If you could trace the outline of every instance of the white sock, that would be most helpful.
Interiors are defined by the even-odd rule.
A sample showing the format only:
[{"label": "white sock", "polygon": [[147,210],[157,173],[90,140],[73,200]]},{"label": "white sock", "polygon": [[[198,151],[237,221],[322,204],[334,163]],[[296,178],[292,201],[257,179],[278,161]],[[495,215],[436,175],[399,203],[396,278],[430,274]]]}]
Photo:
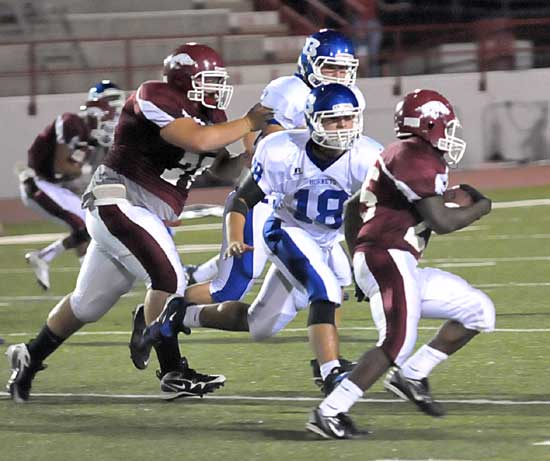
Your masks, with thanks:
[{"label": "white sock", "polygon": [[199,319],[200,313],[205,306],[203,305],[190,305],[192,306],[187,306],[186,311],[183,322],[183,325],[190,328],[196,328],[202,326]]},{"label": "white sock", "polygon": [[39,252],[38,256],[45,261],[49,263],[61,253],[65,250],[63,243],[63,239],[59,239],[49,245],[41,250]]},{"label": "white sock", "polygon": [[204,263],[198,266],[193,275],[197,283],[204,282],[213,279],[216,275],[218,271],[218,267],[219,255],[217,255]]},{"label": "white sock", "polygon": [[326,378],[334,368],[339,367],[340,367],[340,363],[339,360],[332,360],[330,361],[325,363],[321,365],[320,366],[321,376],[324,381]]},{"label": "white sock", "polygon": [[354,383],[347,378],[345,378],[335,389],[319,406],[322,416],[335,416],[340,413],[347,413],[352,406],[363,396],[363,391]]},{"label": "white sock", "polygon": [[438,350],[427,345],[424,345],[418,349],[414,355],[409,358],[401,368],[403,375],[407,378],[418,380],[422,379],[428,376],[434,367],[448,358],[448,355]]}]

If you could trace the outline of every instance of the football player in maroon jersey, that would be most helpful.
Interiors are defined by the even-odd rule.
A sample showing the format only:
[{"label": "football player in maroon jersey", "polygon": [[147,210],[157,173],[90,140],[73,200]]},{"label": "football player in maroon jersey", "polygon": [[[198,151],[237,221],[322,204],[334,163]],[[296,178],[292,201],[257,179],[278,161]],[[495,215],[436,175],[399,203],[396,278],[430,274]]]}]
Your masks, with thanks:
[{"label": "football player in maroon jersey", "polygon": [[[395,129],[398,141],[386,147],[374,167],[370,169],[359,195],[352,198],[345,215],[345,234],[350,250],[354,250],[353,266],[356,283],[369,299],[373,318],[379,333],[378,345],[364,354],[355,368],[313,412],[306,428],[324,438],[352,438],[360,433],[347,414],[354,403],[394,364],[397,368],[388,374],[384,383],[386,389],[416,404],[421,411],[433,416],[443,416],[444,408],[432,398],[427,378],[432,369],[466,344],[481,331],[493,331],[495,324],[495,312],[493,303],[488,296],[456,275],[433,268],[420,268],[417,264],[432,232],[446,234],[465,227],[491,211],[491,200],[473,188],[468,190],[474,201],[469,207],[447,208],[443,196],[448,184],[448,166],[456,164],[464,153],[466,144],[457,134],[460,125],[453,108],[445,97],[432,90],[417,90],[407,95],[397,106],[395,114]],[[418,321],[421,317],[447,319],[432,340],[411,356],[416,342]]]},{"label": "football player in maroon jersey", "polygon": [[88,150],[89,130],[82,118],[72,112],[60,115],[37,136],[28,151],[27,167],[20,174],[20,191],[22,200],[25,205],[40,212],[55,221],[64,223],[72,230],[70,235],[55,241],[41,250],[30,252],[25,255],[27,262],[32,265],[38,283],[45,290],[50,289],[49,265],[53,259],[65,250],[74,248],[80,259],[85,253],[89,240],[85,224],[85,213],[82,209],[80,197],[67,187],[68,183],[81,177],[85,158]]},{"label": "football player in maroon jersey", "polygon": [[[86,209],[86,225],[92,239],[73,292],[69,294],[53,309],[39,335],[28,343],[10,346],[7,353],[12,372],[7,388],[15,401],[26,401],[29,397],[32,380],[37,371],[43,369],[43,361],[71,335],[87,323],[97,321],[139,280],[145,283],[147,289],[143,322],[149,323],[159,315],[167,298],[174,294],[184,295],[186,279],[175,244],[164,222],[176,220],[181,212],[194,177],[208,167],[213,175],[223,176],[228,171],[235,172],[242,159],[230,156],[225,146],[237,141],[250,131],[259,131],[273,115],[271,110],[257,104],[244,117],[227,122],[224,110],[229,103],[233,89],[227,82],[228,76],[220,56],[210,47],[194,43],[189,43],[176,48],[164,61],[166,81],[147,81],[128,97],[116,128],[113,147],[95,173],[83,199],[83,205]],[[161,389],[169,399],[187,395],[203,395],[220,387],[225,381],[225,376],[201,374],[192,370],[181,356],[175,338],[157,344],[156,350],[160,365]],[[173,177],[177,172],[175,179],[166,180],[167,173]]]}]

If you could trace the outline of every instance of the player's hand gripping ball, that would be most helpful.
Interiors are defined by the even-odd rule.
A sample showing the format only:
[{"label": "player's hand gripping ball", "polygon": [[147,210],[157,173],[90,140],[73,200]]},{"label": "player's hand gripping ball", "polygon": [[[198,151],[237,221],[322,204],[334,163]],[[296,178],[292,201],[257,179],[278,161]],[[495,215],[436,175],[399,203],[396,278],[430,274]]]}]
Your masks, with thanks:
[{"label": "player's hand gripping ball", "polygon": [[444,192],[443,197],[445,202],[445,206],[451,208],[466,207],[472,205],[474,201],[471,195],[466,191],[459,186],[455,186],[448,189]]}]

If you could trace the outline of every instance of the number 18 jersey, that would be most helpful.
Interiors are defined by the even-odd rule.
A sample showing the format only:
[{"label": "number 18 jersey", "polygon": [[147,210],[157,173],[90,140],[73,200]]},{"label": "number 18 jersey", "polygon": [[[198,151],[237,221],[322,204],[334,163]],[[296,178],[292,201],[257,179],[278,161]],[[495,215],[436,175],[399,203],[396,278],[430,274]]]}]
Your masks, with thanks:
[{"label": "number 18 jersey", "polygon": [[332,162],[322,162],[312,153],[313,143],[310,139],[309,130],[289,130],[270,135],[259,143],[253,160],[252,173],[257,184],[266,195],[275,194],[277,198],[274,215],[282,220],[283,224],[303,228],[322,247],[330,247],[339,240],[339,230],[341,226],[345,201],[361,187],[369,168],[375,161],[382,149],[381,145],[372,139],[362,135],[348,151]]}]

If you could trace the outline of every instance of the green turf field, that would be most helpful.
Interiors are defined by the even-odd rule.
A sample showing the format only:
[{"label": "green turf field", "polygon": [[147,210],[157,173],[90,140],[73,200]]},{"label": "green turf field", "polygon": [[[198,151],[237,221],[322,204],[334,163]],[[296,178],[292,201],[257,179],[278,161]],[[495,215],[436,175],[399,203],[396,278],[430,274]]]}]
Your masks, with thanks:
[{"label": "green turf field", "polygon": [[[47,360],[49,369],[37,375],[30,403],[16,406],[3,394],[0,398],[0,460],[43,460],[214,459],[222,461],[243,460],[496,460],[550,460],[550,223],[550,206],[499,208],[467,230],[431,240],[424,263],[457,273],[487,292],[497,305],[497,332],[476,337],[472,343],[434,371],[431,382],[436,398],[445,402],[449,416],[437,420],[419,413],[411,404],[393,399],[378,383],[351,412],[358,425],[374,431],[367,440],[341,441],[318,441],[303,428],[309,412],[322,397],[311,381],[305,317],[302,313],[280,336],[263,343],[251,343],[247,335],[195,329],[192,335],[181,338],[181,347],[193,367],[206,372],[224,373],[227,377],[226,387],[201,400],[160,401],[154,362],[144,371],[134,370],[128,352],[131,309],[142,299],[142,287],[124,299],[102,320],[84,329]],[[39,289],[23,258],[25,252],[42,244],[0,245],[0,335],[7,343],[0,346],[2,354],[9,344],[26,341],[41,327],[55,300],[73,288],[78,269],[77,259],[68,253],[57,259],[51,268],[52,290],[46,293]],[[376,337],[367,303],[349,302],[344,307],[341,335],[343,356],[354,359],[374,344]],[[495,201],[550,198],[550,187],[500,191],[490,194]],[[176,234],[178,244],[218,243],[221,231],[188,231]],[[60,232],[59,226],[8,226],[7,234]],[[440,322],[422,320],[419,341],[426,341]],[[181,254],[186,263],[200,263],[214,253]],[[0,372],[2,386],[10,374],[2,356]],[[191,225],[220,221],[206,218],[186,222]]]}]

